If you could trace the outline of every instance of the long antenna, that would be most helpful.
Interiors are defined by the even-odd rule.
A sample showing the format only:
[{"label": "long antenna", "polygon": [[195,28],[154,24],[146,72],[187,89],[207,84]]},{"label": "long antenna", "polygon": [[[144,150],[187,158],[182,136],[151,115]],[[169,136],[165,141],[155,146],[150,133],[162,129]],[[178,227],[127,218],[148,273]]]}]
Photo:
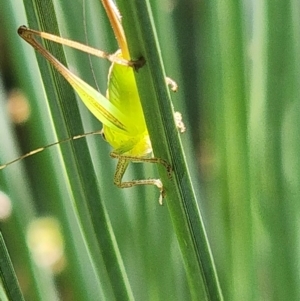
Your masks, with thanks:
[{"label": "long antenna", "polygon": [[1,170],[12,164],[22,160],[26,158],[41,152],[44,151],[44,150],[56,145],[78,139],[83,138],[90,135],[102,135],[102,130],[100,131],[94,131],[78,135],[64,139],[60,141],[55,142],[47,145],[43,147],[38,148],[27,153],[5,164],[1,165],[0,166],[0,170]]}]

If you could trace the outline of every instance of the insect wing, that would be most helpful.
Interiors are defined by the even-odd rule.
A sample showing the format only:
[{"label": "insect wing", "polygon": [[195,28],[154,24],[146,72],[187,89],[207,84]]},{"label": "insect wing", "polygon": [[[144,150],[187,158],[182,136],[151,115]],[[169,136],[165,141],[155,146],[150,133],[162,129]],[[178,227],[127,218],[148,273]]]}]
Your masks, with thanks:
[{"label": "insect wing", "polygon": [[68,70],[70,78],[66,78],[78,94],[83,102],[86,106],[97,119],[107,126],[118,132],[124,133],[128,131],[127,123],[129,119],[120,110],[105,97],[99,92],[72,73]]},{"label": "insect wing", "polygon": [[127,135],[131,136],[138,135],[147,131],[147,129],[144,117],[137,88],[133,69],[130,67],[117,64],[113,64],[110,69],[108,85],[107,96],[112,105],[118,109],[126,115],[127,121],[126,120]]}]

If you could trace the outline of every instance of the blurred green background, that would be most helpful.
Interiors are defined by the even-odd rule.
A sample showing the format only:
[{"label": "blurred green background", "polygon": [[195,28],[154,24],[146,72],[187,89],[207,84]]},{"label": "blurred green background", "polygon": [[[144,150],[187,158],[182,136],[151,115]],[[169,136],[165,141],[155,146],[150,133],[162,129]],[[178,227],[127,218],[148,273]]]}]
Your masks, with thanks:
[{"label": "blurred green background", "polygon": [[[173,98],[175,110],[182,111],[187,130],[182,139],[195,190],[197,194],[225,300],[299,300],[299,240],[300,162],[299,158],[300,110],[300,2],[295,0],[281,1],[250,0],[246,1],[152,0],[151,4],[166,71],[179,84],[179,91]],[[109,279],[102,257],[95,263],[79,223],[80,209],[74,199],[80,197],[70,184],[77,176],[68,176],[59,148],[54,148],[17,163],[0,172],[0,188],[8,197],[0,195],[1,228],[13,261],[26,300],[113,300],[113,284]],[[158,206],[157,191],[152,187],[121,190],[113,186],[113,175],[116,162],[109,158],[110,147],[98,136],[87,138],[89,148],[99,184],[100,196],[105,205],[135,300],[190,300],[189,288],[176,238],[171,224],[167,206]],[[19,25],[28,24],[21,0],[11,1],[0,0],[1,47],[0,86],[0,163],[5,163],[31,150],[66,137],[55,133],[38,67],[33,49],[20,39],[16,32]],[[99,1],[54,1],[61,35],[110,52],[117,50],[114,37]],[[88,56],[66,48],[68,66],[89,83],[95,86]],[[109,63],[91,57],[100,91],[105,91]],[[152,177],[156,171],[150,166],[133,166],[127,174],[128,179]],[[85,131],[98,130],[102,126],[79,104]],[[11,109],[16,101],[20,112]],[[115,269],[116,262],[111,261],[111,270]],[[56,102],[55,97],[48,102]]]}]

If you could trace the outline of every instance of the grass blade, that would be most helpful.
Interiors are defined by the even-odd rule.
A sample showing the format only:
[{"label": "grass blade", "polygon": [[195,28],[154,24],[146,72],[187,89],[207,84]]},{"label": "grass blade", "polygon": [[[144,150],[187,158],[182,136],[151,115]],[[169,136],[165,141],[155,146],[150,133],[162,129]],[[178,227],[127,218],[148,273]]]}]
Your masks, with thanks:
[{"label": "grass blade", "polygon": [[17,278],[15,274],[13,266],[8,252],[1,231],[0,233],[0,272],[3,285],[6,291],[7,298],[11,301],[23,301],[25,300],[20,289]]},{"label": "grass blade", "polygon": [[[93,267],[97,272],[99,279],[103,275],[103,271],[107,271],[113,293],[124,300],[128,300],[132,299],[132,295],[123,264],[103,201],[100,196],[100,192],[90,154],[85,140],[62,147],[62,152],[74,199],[81,226],[85,235],[85,240],[92,258]],[[76,134],[84,132],[78,108],[75,102],[75,95],[73,90],[57,72],[48,66],[42,57],[37,56],[44,82],[47,95],[51,101],[49,103],[58,137],[70,137]],[[28,2],[25,3],[29,21],[29,26],[44,31],[59,35],[58,25],[56,19],[56,14],[52,2],[38,1],[33,1],[34,5]],[[65,65],[65,59],[61,46],[46,43],[46,47]],[[114,270],[110,268],[111,262],[116,263]],[[106,268],[101,267],[102,259]],[[54,103],[54,99],[58,99],[58,103]]]},{"label": "grass blade", "polygon": [[166,160],[172,164],[174,171],[172,180],[167,178],[165,170],[159,167],[160,174],[166,189],[167,196],[166,200],[181,249],[182,255],[184,260],[193,300],[221,300],[222,297],[212,257],[197,203],[185,162],[177,131],[174,125],[172,108],[170,102],[170,97],[164,79],[164,72],[151,14],[150,6],[148,1],[119,1],[119,6],[123,16],[123,23],[132,59],[136,59],[142,56],[146,59],[146,65],[136,74],[136,78],[145,116],[153,147],[155,156]]}]

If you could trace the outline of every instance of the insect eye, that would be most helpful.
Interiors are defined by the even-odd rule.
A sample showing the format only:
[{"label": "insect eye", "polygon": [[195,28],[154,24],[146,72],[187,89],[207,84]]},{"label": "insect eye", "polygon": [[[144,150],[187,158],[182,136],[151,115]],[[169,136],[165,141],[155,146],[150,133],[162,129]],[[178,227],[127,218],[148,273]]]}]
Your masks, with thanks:
[{"label": "insect eye", "polygon": [[104,133],[104,132],[103,128],[100,133],[102,137],[105,141],[107,141]]}]

